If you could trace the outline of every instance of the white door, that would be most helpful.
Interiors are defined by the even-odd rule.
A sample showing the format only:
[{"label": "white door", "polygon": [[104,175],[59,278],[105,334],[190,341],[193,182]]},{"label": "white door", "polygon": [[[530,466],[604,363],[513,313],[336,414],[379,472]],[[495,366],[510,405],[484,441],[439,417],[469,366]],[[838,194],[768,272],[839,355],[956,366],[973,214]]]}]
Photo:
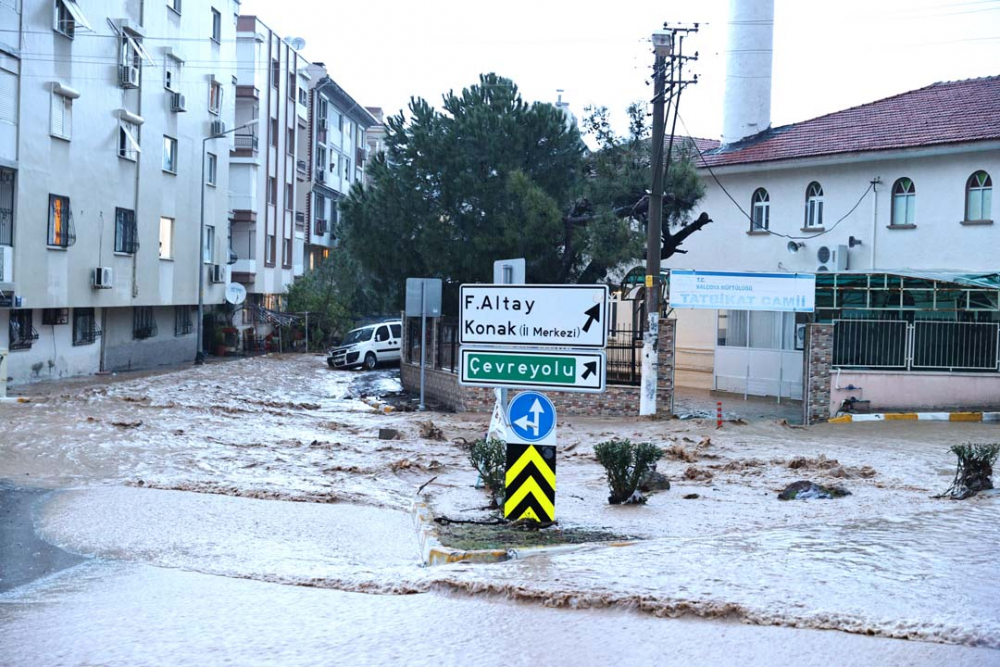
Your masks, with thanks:
[{"label": "white door", "polygon": [[389,325],[382,325],[375,331],[374,346],[377,357],[380,362],[390,361],[399,359],[399,347],[398,340],[393,342]]}]

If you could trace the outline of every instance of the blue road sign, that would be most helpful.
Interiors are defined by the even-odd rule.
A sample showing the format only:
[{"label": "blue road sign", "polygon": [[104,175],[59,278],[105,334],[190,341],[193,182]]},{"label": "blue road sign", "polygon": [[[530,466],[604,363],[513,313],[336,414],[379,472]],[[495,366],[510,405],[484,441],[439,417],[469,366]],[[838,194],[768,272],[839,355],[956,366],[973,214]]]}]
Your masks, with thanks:
[{"label": "blue road sign", "polygon": [[510,402],[508,409],[508,421],[514,434],[527,443],[540,442],[544,440],[552,433],[556,423],[556,412],[552,403],[544,394],[529,391],[521,393]]}]

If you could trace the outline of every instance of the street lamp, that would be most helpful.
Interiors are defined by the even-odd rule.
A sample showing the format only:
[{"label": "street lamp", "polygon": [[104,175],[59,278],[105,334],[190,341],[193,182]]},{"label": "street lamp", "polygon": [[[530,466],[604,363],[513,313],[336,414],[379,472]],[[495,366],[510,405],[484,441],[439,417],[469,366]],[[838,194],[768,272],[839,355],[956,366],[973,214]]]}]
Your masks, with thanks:
[{"label": "street lamp", "polygon": [[[197,265],[199,269],[198,292],[197,337],[197,350],[194,364],[199,365],[204,363],[205,356],[203,341],[204,282],[205,281],[204,266],[205,209],[205,167],[207,160],[207,142],[258,124],[261,120],[257,118],[235,128],[203,138],[201,181],[200,229],[199,238],[199,245],[197,257]],[[218,171],[218,162],[215,167]]]}]

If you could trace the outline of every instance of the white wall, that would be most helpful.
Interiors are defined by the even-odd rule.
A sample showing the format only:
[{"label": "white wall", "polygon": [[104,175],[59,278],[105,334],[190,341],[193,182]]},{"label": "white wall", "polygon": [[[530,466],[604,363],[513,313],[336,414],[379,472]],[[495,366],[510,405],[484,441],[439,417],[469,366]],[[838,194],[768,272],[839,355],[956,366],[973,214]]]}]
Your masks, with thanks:
[{"label": "white wall", "polygon": [[[926,372],[914,373],[887,371],[842,371],[839,375],[835,369],[831,377],[831,395],[830,416],[834,415],[844,399],[851,397],[871,401],[871,412],[949,409],[970,409],[975,408],[1000,409],[1000,374]],[[845,389],[851,385],[855,389]]]},{"label": "white wall", "polygon": [[[682,247],[689,252],[666,260],[667,267],[704,270],[789,271],[813,272],[817,268],[816,251],[822,245],[846,244],[852,234],[864,243],[849,252],[849,270],[939,269],[972,272],[997,270],[997,262],[990,249],[1000,241],[1000,225],[963,226],[966,181],[976,170],[985,169],[996,183],[1000,175],[1000,143],[979,142],[956,154],[927,155],[927,151],[900,151],[857,158],[843,164],[831,164],[840,158],[818,159],[810,162],[764,163],[744,167],[716,168],[715,172],[725,188],[748,214],[753,191],[760,186],[768,189],[771,203],[770,230],[792,236],[814,236],[813,232],[803,232],[806,188],[811,181],[818,181],[824,188],[824,219],[827,231],[857,203],[873,178],[882,178],[875,197],[870,192],[853,213],[825,235],[804,240],[806,246],[793,256],[785,250],[789,239],[773,235],[748,235],[749,222],[705,170],[701,170],[707,193],[692,215],[692,219],[705,210],[715,221],[690,237]],[[916,229],[889,229],[891,188],[899,177],[911,177],[916,187]],[[993,216],[996,220],[999,206],[994,195]]]},{"label": "white wall", "polygon": [[[72,338],[72,311],[68,323],[59,325],[42,325],[42,310],[32,310],[33,325],[39,336],[30,349],[11,351],[8,360],[8,375],[14,384],[41,380],[56,379],[91,373],[99,367],[101,350],[101,340],[97,339],[93,344],[74,346]],[[0,347],[6,347],[9,311],[0,309],[0,326],[4,333]],[[95,308],[95,319],[99,327],[101,320],[101,311]]]}]

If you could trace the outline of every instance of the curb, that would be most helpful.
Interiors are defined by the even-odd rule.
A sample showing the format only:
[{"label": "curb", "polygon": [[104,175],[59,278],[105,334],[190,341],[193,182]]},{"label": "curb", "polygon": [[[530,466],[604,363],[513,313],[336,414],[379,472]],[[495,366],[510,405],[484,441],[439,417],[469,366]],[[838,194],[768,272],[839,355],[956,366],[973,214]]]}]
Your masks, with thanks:
[{"label": "curb", "polygon": [[1000,412],[909,412],[903,413],[848,414],[829,419],[827,423],[843,423],[889,421],[937,421],[960,422],[1000,422]]},{"label": "curb", "polygon": [[601,546],[619,547],[630,546],[636,542],[588,543],[542,547],[531,547],[523,549],[500,549],[464,551],[442,545],[438,539],[433,520],[427,503],[415,499],[411,509],[412,520],[416,529],[421,561],[424,566],[431,566],[462,562],[469,563],[497,563],[534,556],[567,553]]}]

